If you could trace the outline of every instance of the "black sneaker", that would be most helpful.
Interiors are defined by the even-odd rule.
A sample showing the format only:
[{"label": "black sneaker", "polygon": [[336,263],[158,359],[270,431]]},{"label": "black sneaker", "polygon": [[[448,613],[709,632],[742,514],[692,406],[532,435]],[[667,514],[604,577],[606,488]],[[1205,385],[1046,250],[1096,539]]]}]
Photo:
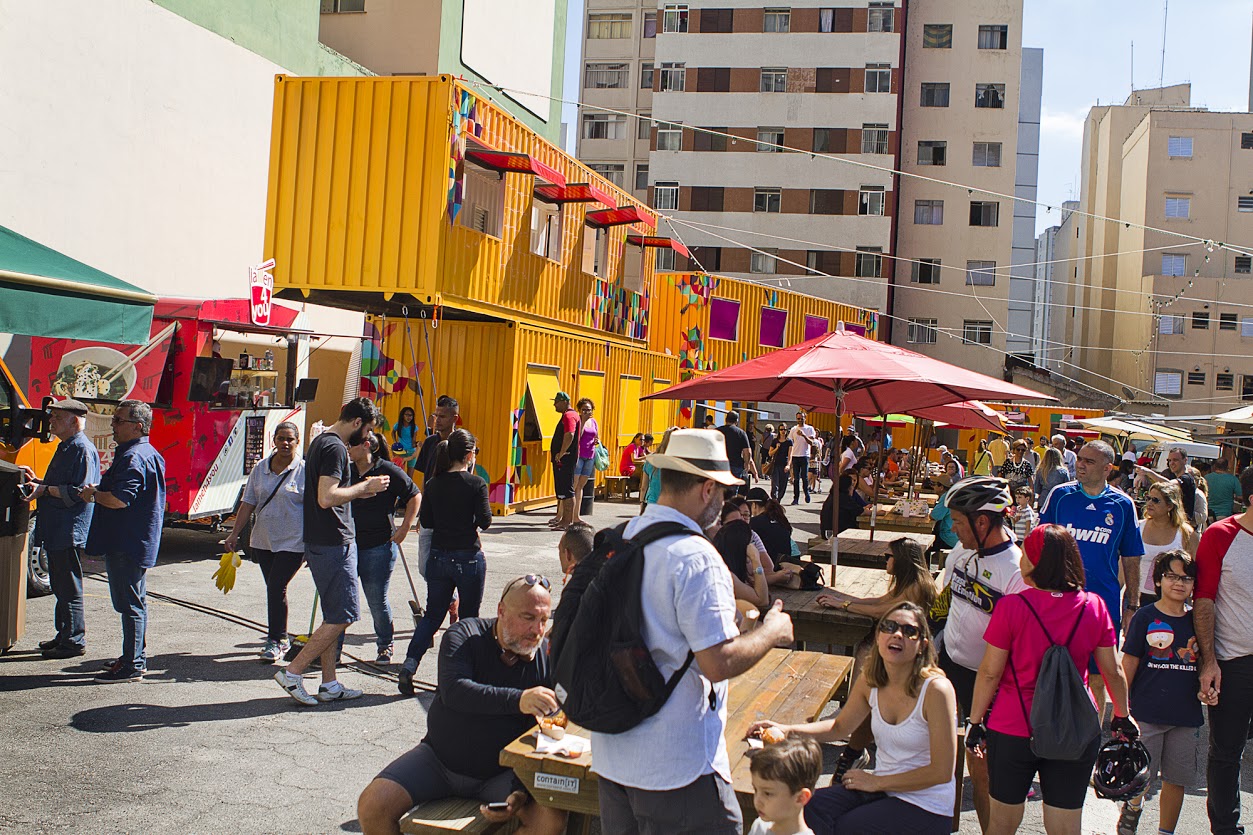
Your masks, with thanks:
[{"label": "black sneaker", "polygon": [[42,653],[55,648],[61,646],[60,638],[54,637],[55,638],[45,641],[38,642],[38,648]]},{"label": "black sneaker", "polygon": [[1143,811],[1142,806],[1139,808],[1134,808],[1128,803],[1124,803],[1120,815],[1117,826],[1117,835],[1136,835],[1139,821]]},{"label": "black sneaker", "polygon": [[115,673],[124,667],[124,659],[121,657],[105,663],[101,669],[105,672],[111,673]]},{"label": "black sneaker", "polygon": [[44,659],[65,659],[82,656],[86,653],[86,648],[82,646],[59,644],[47,649],[43,650],[42,655]]},{"label": "black sneaker", "polygon": [[407,667],[402,667],[398,675],[398,689],[401,694],[405,696],[414,696],[416,691],[413,684],[414,672],[410,671]]},{"label": "black sneaker", "polygon": [[144,679],[145,671],[132,668],[119,666],[116,670],[108,670],[100,674],[96,677],[95,681],[102,683],[111,683],[140,681]]},{"label": "black sneaker", "polygon": [[845,747],[839,757],[833,773],[832,782],[838,784],[846,772],[852,769],[864,767],[869,761],[865,751]]}]

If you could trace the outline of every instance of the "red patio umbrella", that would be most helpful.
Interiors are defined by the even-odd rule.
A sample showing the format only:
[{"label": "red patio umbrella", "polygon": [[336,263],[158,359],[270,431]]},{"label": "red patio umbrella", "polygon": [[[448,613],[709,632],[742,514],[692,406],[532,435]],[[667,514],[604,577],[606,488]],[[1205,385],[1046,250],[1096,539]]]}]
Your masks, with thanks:
[{"label": "red patio umbrella", "polygon": [[[846,330],[842,321],[833,332],[664,389],[643,399],[704,399],[794,403],[802,407],[821,408],[833,406],[842,435],[842,414],[884,415],[894,413],[915,413],[921,409],[976,399],[992,399],[1019,402],[1023,400],[1054,400],[1047,395],[889,344],[874,341]],[[833,537],[832,553],[833,574],[838,560],[838,536]],[[838,520],[838,481],[833,520]]]}]

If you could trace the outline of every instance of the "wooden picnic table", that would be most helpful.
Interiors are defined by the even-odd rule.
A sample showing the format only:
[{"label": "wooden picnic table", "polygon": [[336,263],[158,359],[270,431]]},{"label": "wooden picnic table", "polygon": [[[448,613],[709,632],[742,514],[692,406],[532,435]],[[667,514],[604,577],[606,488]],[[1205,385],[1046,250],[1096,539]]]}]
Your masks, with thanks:
[{"label": "wooden picnic table", "polygon": [[[751,724],[762,719],[770,719],[787,724],[815,721],[850,674],[854,659],[836,655],[773,648],[756,666],[730,682],[728,701],[728,717],[724,735],[732,770],[733,784],[747,823],[754,816],[747,741],[743,738]],[[535,749],[535,731],[530,731],[509,744],[500,754],[500,764],[513,770],[540,804],[587,816],[599,816],[598,786],[590,751],[574,759],[537,753]],[[566,732],[585,737],[591,736],[583,729],[572,725]],[[579,831],[572,820],[571,831]]]},{"label": "wooden picnic table", "polygon": [[859,529],[880,532],[922,534],[932,534],[935,522],[927,516],[912,516],[908,517],[888,512],[881,512],[877,515],[872,529],[870,514],[864,511],[859,517]]},{"label": "wooden picnic table", "polygon": [[[885,568],[887,555],[890,549],[888,540],[873,540],[841,536],[839,540],[839,557],[840,567],[845,565],[881,569]],[[831,540],[814,537],[807,544],[807,552],[813,562],[830,564],[831,548]]]},{"label": "wooden picnic table", "polygon": [[[854,647],[873,626],[873,618],[841,609],[822,606],[817,601],[818,596],[832,589],[824,588],[816,591],[790,590],[772,590],[773,594],[784,602],[784,611],[792,617],[795,639],[798,643]],[[846,594],[862,598],[871,598],[886,595],[890,580],[884,570],[840,565],[832,588]]]}]

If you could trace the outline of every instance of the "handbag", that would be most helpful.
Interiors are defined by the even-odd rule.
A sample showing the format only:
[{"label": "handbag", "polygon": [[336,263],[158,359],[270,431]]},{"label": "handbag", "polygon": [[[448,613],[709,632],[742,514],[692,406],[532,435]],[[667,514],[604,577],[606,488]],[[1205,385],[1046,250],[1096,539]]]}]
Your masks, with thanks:
[{"label": "handbag", "polygon": [[606,447],[596,440],[593,451],[593,465],[596,472],[603,472],[608,470],[610,461],[609,453]]},{"label": "handbag", "polygon": [[[252,549],[251,542],[251,536],[256,520],[260,513],[270,502],[292,474],[293,470],[290,468],[284,472],[273,490],[261,504],[255,507],[246,524],[245,528],[241,533],[239,539],[246,553],[251,553]],[[263,464],[268,466],[268,461]]]}]

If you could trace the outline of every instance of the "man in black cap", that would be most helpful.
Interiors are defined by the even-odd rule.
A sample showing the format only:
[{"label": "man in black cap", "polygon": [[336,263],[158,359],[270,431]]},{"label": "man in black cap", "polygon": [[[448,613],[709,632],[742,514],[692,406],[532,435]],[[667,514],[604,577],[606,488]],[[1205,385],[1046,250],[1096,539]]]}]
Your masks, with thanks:
[{"label": "man in black cap", "polygon": [[50,406],[50,429],[60,442],[42,478],[37,478],[29,468],[23,467],[34,486],[29,496],[38,502],[33,543],[43,546],[47,554],[51,589],[56,598],[54,621],[57,632],[55,637],[38,645],[45,658],[62,659],[84,655],[86,650],[81,550],[85,547],[94,507],[79,495],[83,486],[100,482],[101,471],[98,452],[84,433],[87,405],[75,399],[63,399]]}]

